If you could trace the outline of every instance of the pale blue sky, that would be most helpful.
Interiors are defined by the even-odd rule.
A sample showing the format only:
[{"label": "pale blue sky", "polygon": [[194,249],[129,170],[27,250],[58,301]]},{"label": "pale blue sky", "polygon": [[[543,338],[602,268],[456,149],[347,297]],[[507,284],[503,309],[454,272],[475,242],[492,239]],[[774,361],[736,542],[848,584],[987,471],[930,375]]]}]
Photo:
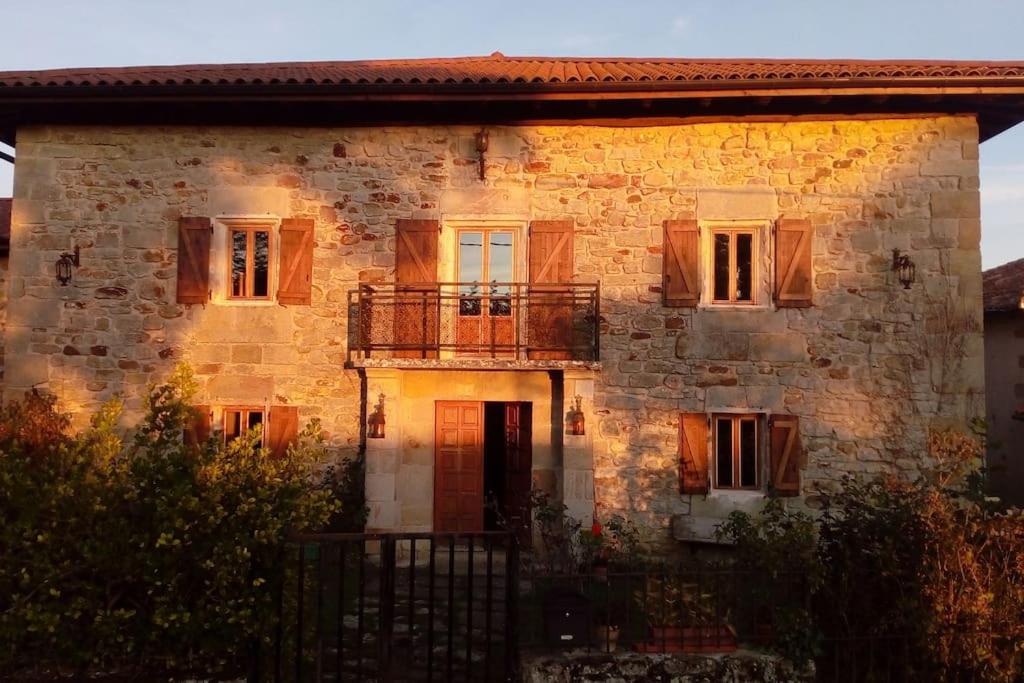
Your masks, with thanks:
[{"label": "pale blue sky", "polygon": [[[365,0],[272,0],[87,0],[0,0],[0,71],[59,67],[218,62],[392,58],[487,54],[498,49],[508,55],[738,57],[1024,59],[1024,3],[1019,0],[857,0],[705,0],[641,2],[484,0],[452,2]],[[987,268],[1024,256],[1024,126],[1019,126],[982,145],[983,261]],[[0,197],[11,192],[11,166],[0,162]]]}]

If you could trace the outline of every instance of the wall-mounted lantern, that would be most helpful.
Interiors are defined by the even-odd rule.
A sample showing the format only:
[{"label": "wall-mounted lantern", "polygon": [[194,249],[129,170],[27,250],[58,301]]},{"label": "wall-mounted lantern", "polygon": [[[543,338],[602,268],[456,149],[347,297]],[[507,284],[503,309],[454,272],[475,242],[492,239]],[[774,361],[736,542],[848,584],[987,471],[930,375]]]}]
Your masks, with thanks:
[{"label": "wall-mounted lantern", "polygon": [[481,130],[477,132],[475,138],[476,150],[479,155],[479,175],[482,182],[485,178],[485,152],[487,152],[489,147],[489,135],[486,129],[481,128]]},{"label": "wall-mounted lantern", "polygon": [[909,289],[911,285],[916,279],[916,266],[908,255],[902,254],[898,248],[893,248],[893,258],[892,269],[896,274],[899,281],[905,289]]},{"label": "wall-mounted lantern", "polygon": [[75,246],[73,253],[65,252],[61,254],[56,263],[55,271],[57,280],[61,286],[66,286],[70,283],[72,276],[72,267],[77,268],[80,264],[80,248]]},{"label": "wall-mounted lantern", "polygon": [[385,438],[385,424],[384,401],[385,397],[382,392],[379,396],[379,400],[373,412],[368,419],[368,438],[380,439]]},{"label": "wall-mounted lantern", "polygon": [[571,434],[575,436],[581,436],[585,435],[585,417],[582,408],[582,397],[578,395],[574,396],[575,405],[570,415]]}]

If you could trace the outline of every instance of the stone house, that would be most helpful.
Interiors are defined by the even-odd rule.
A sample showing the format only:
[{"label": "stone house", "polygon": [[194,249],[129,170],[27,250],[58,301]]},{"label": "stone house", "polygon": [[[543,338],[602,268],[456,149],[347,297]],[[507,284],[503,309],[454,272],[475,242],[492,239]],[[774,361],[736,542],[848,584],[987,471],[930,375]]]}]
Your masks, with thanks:
[{"label": "stone house", "polygon": [[1024,259],[1019,259],[983,272],[984,330],[987,412],[986,421],[988,442],[987,463],[992,492],[1012,504],[1024,507]]},{"label": "stone house", "polygon": [[[489,528],[518,513],[532,485],[553,492],[579,519],[623,513],[661,538],[707,538],[709,525],[734,508],[756,508],[771,494],[814,506],[818,491],[848,473],[915,470],[923,462],[929,428],[963,424],[984,412],[978,144],[1024,119],[1024,64],[1016,63],[512,58],[496,53],[488,57],[394,61],[156,67],[0,73],[0,139],[16,147],[10,265],[6,290],[4,398],[42,387],[82,417],[115,392],[125,396],[129,420],[141,410],[145,387],[185,360],[199,377],[205,429],[225,437],[262,422],[270,447],[281,452],[301,422],[318,416],[338,457],[364,455],[371,530],[452,531]],[[54,262],[77,247],[81,257],[65,287],[54,279]],[[914,264],[914,277],[893,268],[895,250]]]}]

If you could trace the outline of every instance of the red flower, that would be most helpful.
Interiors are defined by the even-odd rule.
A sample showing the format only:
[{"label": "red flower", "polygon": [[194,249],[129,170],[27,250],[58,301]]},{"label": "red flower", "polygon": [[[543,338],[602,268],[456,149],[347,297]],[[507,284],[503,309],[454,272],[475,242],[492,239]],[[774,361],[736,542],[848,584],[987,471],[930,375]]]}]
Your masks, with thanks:
[{"label": "red flower", "polygon": [[596,537],[600,537],[602,533],[602,527],[599,521],[595,520],[592,525],[592,530],[591,528],[592,535]]}]

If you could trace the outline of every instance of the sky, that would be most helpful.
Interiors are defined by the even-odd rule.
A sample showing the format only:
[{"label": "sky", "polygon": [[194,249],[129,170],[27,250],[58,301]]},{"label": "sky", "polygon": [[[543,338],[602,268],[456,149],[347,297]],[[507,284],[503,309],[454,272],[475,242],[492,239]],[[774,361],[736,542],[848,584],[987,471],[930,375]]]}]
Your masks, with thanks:
[{"label": "sky", "polygon": [[[1024,60],[1024,3],[1020,0],[881,0],[697,0],[655,1],[461,0],[457,1],[321,0],[88,0],[0,0],[0,71],[85,66],[434,57],[490,54],[568,56],[994,59]],[[1024,256],[1024,149],[1024,124],[981,145],[982,245],[983,267],[989,268]],[[11,166],[0,161],[0,197],[11,193]]]}]

